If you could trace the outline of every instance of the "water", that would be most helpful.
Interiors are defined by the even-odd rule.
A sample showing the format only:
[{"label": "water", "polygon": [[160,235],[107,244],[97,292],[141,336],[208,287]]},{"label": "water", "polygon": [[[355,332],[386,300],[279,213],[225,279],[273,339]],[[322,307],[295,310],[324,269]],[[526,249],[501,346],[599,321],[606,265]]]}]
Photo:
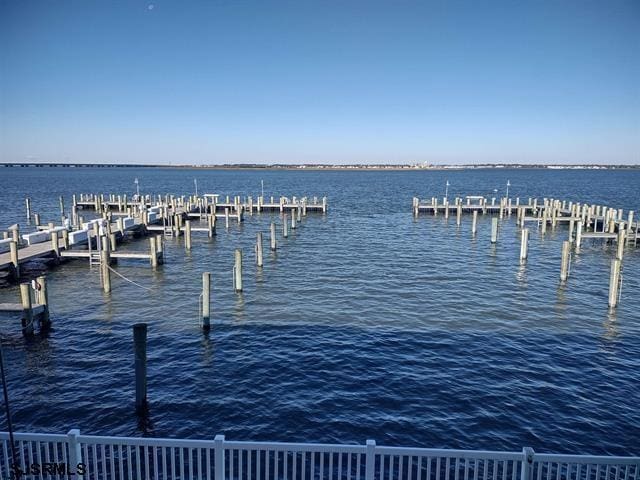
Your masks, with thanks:
[{"label": "water", "polygon": [[[443,196],[446,179],[450,181],[449,195],[503,193],[508,179],[512,197],[545,196],[640,210],[640,171],[489,170],[437,172],[232,171],[165,169],[0,168],[2,227],[24,220],[24,198],[28,193],[44,222],[58,219],[58,196],[84,192],[135,192],[133,179],[138,176],[143,193],[191,194],[195,177],[201,192],[259,195],[261,178],[265,183],[265,195],[329,196],[329,214],[310,214],[273,255],[265,248],[265,268],[259,273],[252,262],[255,232],[265,231],[276,214],[255,215],[226,231],[221,223],[215,240],[195,233],[193,251],[185,255],[183,239],[167,240],[167,263],[154,272],[145,263],[121,262],[116,270],[147,287],[149,292],[114,277],[112,294],[102,294],[98,274],[82,262],[70,262],[49,273],[53,331],[28,341],[21,337],[17,317],[0,317],[16,431],[64,432],[75,426],[85,433],[207,438],[223,432],[229,439],[340,442],[362,442],[372,437],[382,444],[458,448],[519,450],[524,444],[540,451],[605,454],[640,454],[640,255],[631,249],[626,252],[622,303],[614,314],[607,310],[608,273],[614,246],[588,240],[574,260],[568,285],[559,286],[561,241],[566,238],[566,225],[542,237],[533,227],[528,264],[518,264],[519,236],[513,216],[502,221],[498,245],[490,245],[490,217],[479,216],[478,235],[472,240],[468,215],[459,230],[453,218],[411,215],[411,197]],[[141,420],[133,411],[132,323],[149,322],[149,417]],[[213,332],[205,337],[198,328],[198,298],[202,271],[212,271]],[[243,295],[232,293],[233,249],[244,248],[245,275]],[[0,290],[0,301],[16,301],[16,287]],[[147,249],[146,241],[124,245],[126,250]]]}]

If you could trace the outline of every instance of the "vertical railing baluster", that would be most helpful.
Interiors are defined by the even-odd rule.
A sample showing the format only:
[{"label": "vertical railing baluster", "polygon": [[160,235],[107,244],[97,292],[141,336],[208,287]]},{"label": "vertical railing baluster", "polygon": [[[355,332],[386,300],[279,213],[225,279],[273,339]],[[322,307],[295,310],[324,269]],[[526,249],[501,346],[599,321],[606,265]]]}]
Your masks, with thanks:
[{"label": "vertical railing baluster", "polygon": [[216,435],[214,440],[215,450],[215,480],[225,480],[225,468],[224,461],[225,463],[224,440],[225,439],[224,435]]}]

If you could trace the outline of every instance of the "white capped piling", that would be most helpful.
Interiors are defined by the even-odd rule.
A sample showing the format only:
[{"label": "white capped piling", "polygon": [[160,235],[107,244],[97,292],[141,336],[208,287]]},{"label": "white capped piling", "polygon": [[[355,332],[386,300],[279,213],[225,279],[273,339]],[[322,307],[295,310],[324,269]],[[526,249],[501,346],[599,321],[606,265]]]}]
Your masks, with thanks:
[{"label": "white capped piling", "polygon": [[492,218],[491,235],[491,243],[495,243],[497,242],[498,232],[498,220],[497,216]]},{"label": "white capped piling", "polygon": [[147,405],[147,323],[138,323],[133,325],[134,353],[135,385],[135,407],[138,412],[143,411]]},{"label": "white capped piling", "polygon": [[472,228],[472,235],[475,235],[477,231],[477,223],[478,211],[476,210],[473,211]]},{"label": "white capped piling", "polygon": [[241,292],[243,288],[242,287],[242,249],[235,249],[235,261],[233,270],[233,274],[234,292]]},{"label": "white capped piling", "polygon": [[110,269],[109,265],[110,259],[109,251],[105,249],[100,252],[100,262],[102,278],[103,290],[105,293],[109,293],[111,290],[111,282]]},{"label": "white capped piling", "polygon": [[155,268],[156,267],[158,266],[157,247],[158,238],[154,235],[149,238],[150,246],[150,258],[151,266]]},{"label": "white capped piling", "polygon": [[270,229],[270,247],[272,251],[275,251],[277,247],[276,234],[276,226],[274,222],[271,222]]},{"label": "white capped piling", "polygon": [[283,225],[282,223],[283,229],[283,238],[287,238],[288,236],[288,218],[286,212],[283,216]]},{"label": "white capped piling", "polygon": [[20,274],[19,264],[18,249],[18,244],[14,241],[9,242],[10,252],[10,256],[11,262],[13,266],[13,272],[15,279],[19,278]]},{"label": "white capped piling", "polygon": [[31,218],[31,201],[29,197],[28,196],[25,200],[26,206],[26,215],[28,220],[32,219]]},{"label": "white capped piling", "polygon": [[520,260],[523,261],[527,259],[528,255],[528,249],[529,229],[527,228],[523,228],[521,232],[521,241],[520,256]]},{"label": "white capped piling", "polygon": [[566,282],[569,275],[570,261],[570,255],[571,241],[563,241],[562,245],[561,264],[560,278],[561,282]]},{"label": "white capped piling", "polygon": [[256,263],[258,267],[263,267],[263,237],[262,232],[258,232],[256,236]]},{"label": "white capped piling", "polygon": [[48,296],[47,283],[46,276],[42,275],[42,276],[37,277],[37,284],[39,289],[37,292],[37,298],[36,303],[43,305],[43,312],[41,318],[41,325],[45,327],[50,325],[49,304],[48,300]]},{"label": "white capped piling", "polygon": [[33,325],[33,312],[32,308],[31,287],[31,283],[21,283],[20,288],[21,300],[23,312],[22,321],[22,331],[24,335],[32,335],[34,330]]},{"label": "white capped piling", "polygon": [[205,331],[210,329],[210,272],[202,272],[202,314],[201,323],[202,327]]},{"label": "white capped piling", "polygon": [[610,272],[609,293],[608,304],[610,308],[614,308],[618,305],[619,301],[620,282],[621,260],[617,259],[612,259]]},{"label": "white capped piling", "polygon": [[185,236],[185,249],[187,250],[191,250],[192,246],[191,225],[191,221],[186,219],[185,224],[184,234]]},{"label": "white capped piling", "polygon": [[624,251],[626,240],[626,231],[621,225],[619,228],[617,239],[617,246],[616,257],[617,259],[622,261],[623,259]]}]

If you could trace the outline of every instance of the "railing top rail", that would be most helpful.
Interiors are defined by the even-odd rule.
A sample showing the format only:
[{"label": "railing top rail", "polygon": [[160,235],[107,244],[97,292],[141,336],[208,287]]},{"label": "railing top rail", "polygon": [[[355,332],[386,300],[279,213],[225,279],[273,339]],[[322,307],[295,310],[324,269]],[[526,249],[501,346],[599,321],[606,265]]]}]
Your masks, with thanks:
[{"label": "railing top rail", "polygon": [[183,439],[165,438],[141,437],[122,437],[108,436],[78,435],[78,442],[89,445],[111,444],[116,445],[128,445],[168,447],[199,448],[209,448],[213,449],[216,443],[212,440]]},{"label": "railing top rail", "polygon": [[267,442],[226,441],[224,442],[225,448],[248,450],[266,450],[287,451],[310,452],[323,452],[366,453],[366,445],[332,444],[310,443]]},{"label": "railing top rail", "polygon": [[535,452],[534,462],[574,463],[585,464],[590,464],[631,465],[635,464],[640,466],[640,456],[606,456],[584,455],[549,454]]},{"label": "railing top rail", "polygon": [[[65,442],[68,438],[66,434],[52,434],[30,433],[14,433],[14,439],[17,441],[27,441],[50,442]],[[9,440],[9,436],[8,432],[0,432],[0,440]]]},{"label": "railing top rail", "polygon": [[470,458],[479,459],[514,460],[522,460],[523,456],[522,452],[511,452],[493,451],[471,450],[439,449],[425,448],[390,447],[384,446],[376,446],[376,453],[387,455],[402,455],[428,457]]}]

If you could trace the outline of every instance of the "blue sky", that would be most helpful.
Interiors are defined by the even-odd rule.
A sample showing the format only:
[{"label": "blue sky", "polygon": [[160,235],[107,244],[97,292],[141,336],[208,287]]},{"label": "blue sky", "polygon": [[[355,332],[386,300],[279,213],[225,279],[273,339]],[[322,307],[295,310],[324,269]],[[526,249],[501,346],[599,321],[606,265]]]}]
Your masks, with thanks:
[{"label": "blue sky", "polygon": [[415,163],[549,162],[554,163],[640,163],[640,1],[507,1],[503,2],[311,1],[272,2],[264,1],[60,1],[0,0],[0,161],[163,163]]}]

